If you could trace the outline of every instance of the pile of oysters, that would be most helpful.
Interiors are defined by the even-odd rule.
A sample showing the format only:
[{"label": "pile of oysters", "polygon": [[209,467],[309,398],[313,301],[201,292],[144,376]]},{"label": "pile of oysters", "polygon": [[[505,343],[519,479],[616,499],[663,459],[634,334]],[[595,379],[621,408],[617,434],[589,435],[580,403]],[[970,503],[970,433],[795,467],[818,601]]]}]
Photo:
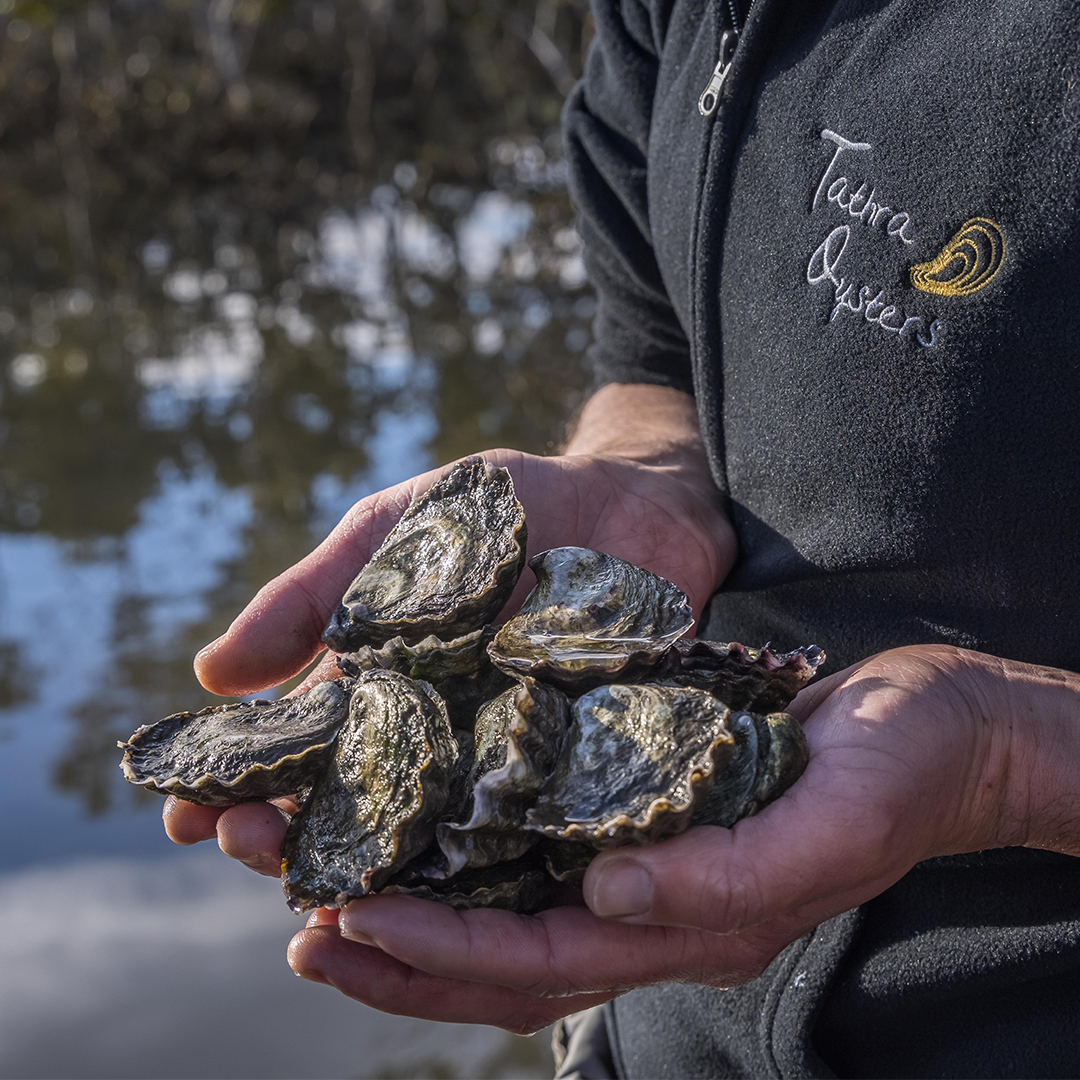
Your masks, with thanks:
[{"label": "pile of oysters", "polygon": [[538,582],[517,615],[497,629],[489,624],[507,601],[525,562],[526,520],[507,471],[470,458],[416,499],[346,592],[324,634],[342,674],[294,698],[223,705],[174,715],[138,729],[122,746],[124,776],[131,782],[199,804],[221,806],[300,793],[301,808],[289,824],[282,850],[282,878],[289,905],[298,912],[375,892],[398,892],[436,899],[460,908],[494,905],[529,913],[550,904],[555,881],[577,883],[599,847],[656,841],[698,823],[730,826],[774,800],[801,774],[808,756],[800,726],[782,710],[824,660],[816,646],[781,655],[740,645],[684,639],[693,619],[685,594],[665,579],[609,555],[580,548],[549,549],[529,561]]}]

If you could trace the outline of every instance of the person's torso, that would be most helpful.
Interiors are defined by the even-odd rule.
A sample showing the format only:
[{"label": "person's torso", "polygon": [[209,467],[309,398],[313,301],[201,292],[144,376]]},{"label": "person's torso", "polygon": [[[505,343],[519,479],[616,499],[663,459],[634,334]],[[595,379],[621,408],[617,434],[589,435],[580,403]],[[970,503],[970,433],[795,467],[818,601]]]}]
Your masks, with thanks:
[{"label": "person's torso", "polygon": [[720,445],[713,445],[740,540],[740,561],[713,608],[716,635],[794,646],[813,640],[844,665],[880,648],[917,641],[943,641],[1033,661],[1075,667],[1080,661],[1080,560],[1074,555],[1080,524],[1080,447],[1074,415],[1080,403],[1080,259],[1080,15],[1075,4],[906,0],[754,1],[732,70],[730,92],[710,119],[696,108],[729,18],[727,3],[657,5],[664,38],[649,150],[650,219],[661,271],[693,346],[699,385],[719,387]]}]

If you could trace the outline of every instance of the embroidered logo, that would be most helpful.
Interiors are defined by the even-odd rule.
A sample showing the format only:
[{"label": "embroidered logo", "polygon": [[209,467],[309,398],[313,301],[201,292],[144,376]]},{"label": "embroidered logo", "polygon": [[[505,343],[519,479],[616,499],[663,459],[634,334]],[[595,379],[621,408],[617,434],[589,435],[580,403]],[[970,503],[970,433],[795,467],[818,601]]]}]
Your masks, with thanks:
[{"label": "embroidered logo", "polygon": [[830,323],[842,317],[870,325],[900,341],[915,343],[924,348],[935,348],[942,340],[945,328],[939,318],[906,310],[900,297],[884,283],[862,276],[860,252],[869,243],[902,248],[916,243],[917,226],[910,213],[893,205],[893,200],[865,173],[873,144],[850,139],[827,128],[820,132],[820,138],[836,147],[818,180],[808,208],[812,215],[820,208],[844,223],[835,225],[810,256],[806,269],[806,284],[832,291]]},{"label": "embroidered logo", "polygon": [[1004,259],[1006,247],[1002,231],[994,222],[984,218],[973,218],[965,223],[935,258],[910,268],[910,281],[914,287],[924,292],[949,297],[969,295],[983,288],[996,276]]}]

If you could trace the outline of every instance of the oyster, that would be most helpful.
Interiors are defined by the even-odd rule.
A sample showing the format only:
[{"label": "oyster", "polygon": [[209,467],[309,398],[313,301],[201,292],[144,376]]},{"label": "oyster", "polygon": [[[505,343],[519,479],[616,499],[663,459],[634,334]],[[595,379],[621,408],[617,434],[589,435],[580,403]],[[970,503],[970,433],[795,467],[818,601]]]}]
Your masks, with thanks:
[{"label": "oyster", "polygon": [[117,743],[125,752],[120,765],[128,782],[203,805],[226,806],[245,800],[264,799],[290,795],[310,786],[320,776],[333,752],[333,742],[348,713],[352,679],[322,682],[305,695],[270,702],[262,700],[210,707],[197,712],[180,712],[139,728],[127,742]]},{"label": "oyster", "polygon": [[523,913],[532,913],[546,906],[553,889],[553,880],[545,871],[543,864],[527,858],[519,858],[460,874],[448,880],[430,880],[414,875],[401,874],[380,891],[401,894],[439,901],[460,910],[482,907],[508,908]]},{"label": "oyster", "polygon": [[478,708],[515,684],[514,680],[492,664],[486,648],[497,632],[493,626],[485,626],[478,630],[448,642],[431,635],[410,646],[398,635],[376,649],[366,646],[336,658],[339,667],[346,675],[357,676],[364,671],[382,668],[431,683],[445,700],[453,726],[471,730]]},{"label": "oyster", "polygon": [[627,679],[660,662],[674,642],[692,626],[692,613],[685,594],[669,581],[615,557],[583,548],[563,547],[541,553],[528,562],[538,581],[519,612],[500,629],[488,650],[494,663],[515,676],[529,675],[579,692],[604,682]]},{"label": "oyster", "polygon": [[661,664],[651,675],[657,679],[708,689],[733,709],[749,709],[761,714],[783,710],[816,673],[824,659],[824,652],[815,646],[804,647],[785,654],[774,654],[768,646],[758,649],[750,649],[737,642],[726,644],[699,639],[675,641]]},{"label": "oyster", "polygon": [[572,729],[554,771],[526,815],[526,827],[554,839],[587,841],[597,847],[651,842],[685,829],[696,806],[702,803],[734,751],[735,741],[728,724],[731,711],[707,691],[677,686],[616,684],[597,688],[574,702]]},{"label": "oyster", "polygon": [[808,752],[802,728],[794,718],[784,712],[763,716],[742,712],[732,716],[730,724],[736,747],[732,760],[718,777],[707,797],[693,812],[690,825],[709,824],[730,827],[743,818],[754,815],[784,792],[801,774],[808,760]]},{"label": "oyster", "polygon": [[472,775],[472,810],[467,822],[439,824],[436,829],[437,841],[447,860],[447,875],[452,875],[467,867],[482,867],[521,856],[535,841],[536,837],[521,830],[526,809],[553,768],[570,720],[569,701],[559,690],[527,679],[515,689],[509,690],[481,709],[476,718],[476,752]]},{"label": "oyster", "polygon": [[367,672],[357,680],[347,722],[340,733],[331,766],[317,782],[307,802],[290,823],[282,849],[283,884],[290,907],[299,912],[318,905],[339,906],[349,899],[379,889],[393,874],[428,846],[449,794],[451,770],[458,752],[443,702],[431,686],[386,670]]},{"label": "oyster", "polygon": [[526,531],[524,509],[515,497],[509,472],[476,458],[461,463],[410,504],[405,513],[349,587],[324,632],[323,641],[337,652],[347,652],[363,645],[379,646],[396,635],[413,644],[431,633],[447,639],[466,634],[489,622],[507,601],[524,563]]}]

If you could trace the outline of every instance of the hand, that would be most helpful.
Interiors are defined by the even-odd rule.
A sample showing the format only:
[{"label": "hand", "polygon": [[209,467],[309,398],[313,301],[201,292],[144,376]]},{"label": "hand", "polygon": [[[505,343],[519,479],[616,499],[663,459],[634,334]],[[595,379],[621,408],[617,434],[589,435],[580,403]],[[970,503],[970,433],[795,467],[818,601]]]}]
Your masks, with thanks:
[{"label": "hand", "polygon": [[[530,554],[555,546],[576,545],[605,551],[663,575],[685,590],[697,614],[727,573],[735,554],[734,533],[721,511],[697,432],[693,402],[684,394],[658,387],[607,387],[592,399],[566,454],[548,459],[500,449],[483,455],[489,462],[508,467],[527,515]],[[196,669],[202,684],[216,693],[241,695],[275,685],[304,669],[322,648],[321,633],[345,589],[402,514],[411,499],[449,470],[448,466],[359,501],[321,546],[262,589],[226,633],[197,656]],[[262,873],[278,876],[282,815],[265,803],[245,803],[226,811],[169,800],[165,809],[166,830],[177,843],[193,843],[217,835],[222,849]],[[299,689],[338,675],[331,656],[326,658]],[[507,607],[516,610],[532,582],[527,572]]]},{"label": "hand", "polygon": [[318,911],[289,947],[294,970],[382,1010],[440,1020],[488,1023],[525,1033],[635,987],[664,982],[692,982],[726,988],[755,977],[782,948],[822,921],[876,896],[923,858],[1014,843],[1080,852],[1075,733],[1080,677],[939,646],[924,646],[886,652],[803,691],[792,709],[804,723],[812,756],[804,776],[778,801],[730,830],[702,826],[650,848],[608,850],[592,861],[583,886],[587,907],[562,907],[528,918],[501,911],[458,912],[434,903],[398,896],[374,896],[351,902],[342,913]]}]

